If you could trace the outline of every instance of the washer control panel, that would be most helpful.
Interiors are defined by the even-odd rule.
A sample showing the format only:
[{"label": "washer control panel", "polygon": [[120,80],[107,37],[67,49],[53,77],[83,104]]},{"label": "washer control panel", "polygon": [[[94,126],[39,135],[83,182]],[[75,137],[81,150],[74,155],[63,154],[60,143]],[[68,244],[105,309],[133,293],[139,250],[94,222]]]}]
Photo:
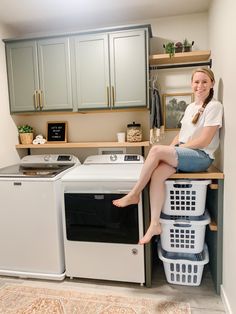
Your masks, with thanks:
[{"label": "washer control panel", "polygon": [[22,158],[20,162],[21,164],[30,163],[49,163],[66,164],[79,163],[79,161],[77,157],[73,155],[67,154],[46,154],[44,155],[29,155]]}]

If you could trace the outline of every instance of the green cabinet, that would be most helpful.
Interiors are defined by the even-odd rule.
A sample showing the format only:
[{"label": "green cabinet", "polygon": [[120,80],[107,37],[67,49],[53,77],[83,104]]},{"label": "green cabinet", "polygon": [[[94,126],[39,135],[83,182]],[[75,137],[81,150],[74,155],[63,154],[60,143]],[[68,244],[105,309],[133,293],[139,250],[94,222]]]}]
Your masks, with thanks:
[{"label": "green cabinet", "polygon": [[69,37],[58,37],[54,38],[35,40],[27,40],[11,42],[6,42],[6,52],[10,102],[11,113],[24,112],[68,110],[72,110],[72,102],[71,79],[70,67],[69,44]]},{"label": "green cabinet", "polygon": [[136,29],[132,30],[124,30],[113,32],[79,35],[71,37],[71,56],[72,68],[73,100],[75,110],[92,109],[112,109],[132,107],[145,107],[148,102],[147,98],[148,52],[148,41],[146,29]]}]

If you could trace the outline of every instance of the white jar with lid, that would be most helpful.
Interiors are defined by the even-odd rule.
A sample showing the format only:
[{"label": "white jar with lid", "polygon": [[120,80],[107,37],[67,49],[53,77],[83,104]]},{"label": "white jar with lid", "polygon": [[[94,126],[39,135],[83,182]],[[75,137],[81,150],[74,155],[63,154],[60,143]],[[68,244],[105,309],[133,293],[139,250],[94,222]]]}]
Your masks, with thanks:
[{"label": "white jar with lid", "polygon": [[142,140],[142,133],[141,124],[133,122],[132,124],[128,124],[127,127],[127,141],[130,142],[141,142]]}]

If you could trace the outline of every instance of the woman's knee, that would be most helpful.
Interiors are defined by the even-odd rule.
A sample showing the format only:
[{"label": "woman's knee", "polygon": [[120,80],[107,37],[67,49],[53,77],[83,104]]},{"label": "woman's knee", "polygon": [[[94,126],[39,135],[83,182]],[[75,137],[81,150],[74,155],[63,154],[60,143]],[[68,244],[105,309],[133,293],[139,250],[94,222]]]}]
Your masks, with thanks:
[{"label": "woman's knee", "polygon": [[156,169],[154,171],[152,176],[158,178],[156,179],[161,180],[159,181],[165,180],[170,176],[176,172],[176,168],[175,168],[168,164],[164,162],[160,162],[160,163]]},{"label": "woman's knee", "polygon": [[162,149],[161,145],[156,145],[152,146],[152,147],[149,152],[149,155],[156,157],[157,156],[161,153],[163,149]]}]

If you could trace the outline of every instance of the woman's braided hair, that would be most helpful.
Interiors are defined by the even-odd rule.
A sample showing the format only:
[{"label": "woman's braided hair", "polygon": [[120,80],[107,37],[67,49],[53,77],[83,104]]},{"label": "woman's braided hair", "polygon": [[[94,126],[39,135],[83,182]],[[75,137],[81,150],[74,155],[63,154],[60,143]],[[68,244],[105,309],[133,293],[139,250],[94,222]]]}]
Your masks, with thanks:
[{"label": "woman's braided hair", "polygon": [[[195,124],[198,122],[200,116],[209,102],[212,100],[214,93],[214,92],[213,88],[211,88],[207,97],[204,101],[203,105],[202,106],[194,116],[192,120],[192,123]],[[192,73],[192,77],[191,79],[192,81],[195,73],[200,72],[204,73],[210,78],[213,83],[215,82],[214,74],[210,69],[206,68],[198,68]]]}]

